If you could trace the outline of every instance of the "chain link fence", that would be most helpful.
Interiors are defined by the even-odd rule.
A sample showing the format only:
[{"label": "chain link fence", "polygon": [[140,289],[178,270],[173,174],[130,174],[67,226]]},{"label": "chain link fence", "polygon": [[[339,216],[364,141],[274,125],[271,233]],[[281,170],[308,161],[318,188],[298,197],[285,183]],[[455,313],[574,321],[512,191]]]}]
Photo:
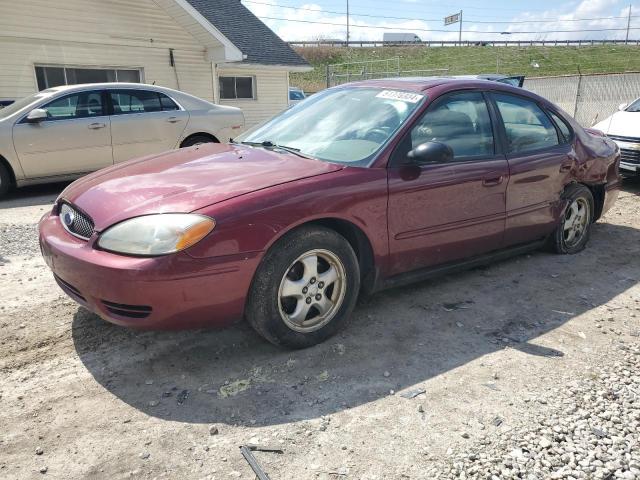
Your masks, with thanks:
[{"label": "chain link fence", "polygon": [[400,56],[386,59],[344,63],[327,65],[326,70],[327,88],[355,81],[406,76],[430,76],[447,75],[448,69],[444,68],[438,69],[423,69],[401,70],[400,65]]},{"label": "chain link fence", "polygon": [[[615,112],[620,104],[630,102],[640,96],[640,72],[624,73],[551,76],[547,77],[527,77],[523,87],[552,101],[574,117],[581,125],[589,127]],[[433,69],[419,69],[405,70],[401,69],[400,57],[386,59],[326,65],[327,88],[334,86],[355,81],[394,77],[425,76],[446,76],[450,74],[449,68]]]},{"label": "chain link fence", "polygon": [[546,98],[559,106],[569,113],[582,125],[588,127],[607,117],[616,111],[621,103],[629,103],[640,96],[640,71],[631,73],[578,75],[551,77],[525,78],[524,88],[534,92]]}]

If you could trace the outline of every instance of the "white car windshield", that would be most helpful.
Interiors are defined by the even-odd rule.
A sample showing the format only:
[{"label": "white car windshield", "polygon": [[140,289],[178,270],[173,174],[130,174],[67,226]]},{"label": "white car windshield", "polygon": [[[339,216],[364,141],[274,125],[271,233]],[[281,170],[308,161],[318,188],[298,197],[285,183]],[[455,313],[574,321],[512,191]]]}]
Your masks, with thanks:
[{"label": "white car windshield", "polygon": [[364,87],[344,87],[324,91],[285,111],[264,124],[253,129],[238,137],[234,141],[255,145],[269,147],[281,146],[321,160],[354,165],[367,165],[423,100],[425,96],[416,92]]},{"label": "white car windshield", "polygon": [[638,99],[629,106],[626,109],[627,112],[640,112],[640,99]]},{"label": "white car windshield", "polygon": [[23,98],[1,109],[0,110],[0,119],[6,118],[22,109],[31,104],[35,103],[43,98],[47,97],[51,90],[45,90]]}]

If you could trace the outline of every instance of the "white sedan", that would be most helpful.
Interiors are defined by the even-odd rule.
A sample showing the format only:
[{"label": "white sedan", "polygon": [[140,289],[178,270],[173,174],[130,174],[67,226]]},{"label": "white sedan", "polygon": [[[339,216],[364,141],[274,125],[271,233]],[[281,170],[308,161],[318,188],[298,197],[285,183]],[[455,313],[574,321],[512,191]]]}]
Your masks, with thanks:
[{"label": "white sedan", "polygon": [[602,121],[594,125],[594,128],[602,131],[619,145],[621,152],[620,172],[625,175],[630,176],[640,174],[640,98],[629,104],[623,104],[619,106],[619,111]]},{"label": "white sedan", "polygon": [[154,154],[180,147],[187,147],[209,142],[227,142],[230,137],[240,132],[244,125],[244,115],[239,108],[216,105],[188,94],[170,89],[150,85],[121,83],[106,83],[54,87],[22,99],[0,110],[0,196],[8,191],[10,187],[72,179],[87,173],[137,157]]}]

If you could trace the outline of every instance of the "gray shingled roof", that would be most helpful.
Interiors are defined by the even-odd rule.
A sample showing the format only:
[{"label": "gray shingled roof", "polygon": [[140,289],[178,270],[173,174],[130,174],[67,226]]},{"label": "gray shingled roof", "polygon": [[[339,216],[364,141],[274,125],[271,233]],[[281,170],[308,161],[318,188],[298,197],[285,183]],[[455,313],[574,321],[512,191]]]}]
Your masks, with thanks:
[{"label": "gray shingled roof", "polygon": [[310,65],[259,19],[237,0],[187,0],[191,5],[239,49],[247,58],[242,63],[251,63],[271,65],[308,66]]}]

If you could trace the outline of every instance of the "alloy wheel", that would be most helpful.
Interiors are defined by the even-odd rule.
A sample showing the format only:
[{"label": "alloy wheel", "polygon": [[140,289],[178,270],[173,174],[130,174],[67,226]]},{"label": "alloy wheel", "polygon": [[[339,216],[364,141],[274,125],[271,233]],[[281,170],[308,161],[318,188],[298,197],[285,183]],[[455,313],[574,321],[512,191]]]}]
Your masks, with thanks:
[{"label": "alloy wheel", "polygon": [[288,268],[280,283],[278,295],[278,305],[281,318],[288,327],[295,331],[305,333],[316,331],[329,323],[339,310],[344,300],[346,289],[346,271],[339,257],[331,251],[320,249],[314,249],[299,256]]},{"label": "alloy wheel", "polygon": [[565,214],[563,225],[563,238],[566,247],[571,248],[578,244],[583,238],[587,231],[590,219],[590,209],[588,201],[584,198],[580,197],[574,200],[569,206]]}]

